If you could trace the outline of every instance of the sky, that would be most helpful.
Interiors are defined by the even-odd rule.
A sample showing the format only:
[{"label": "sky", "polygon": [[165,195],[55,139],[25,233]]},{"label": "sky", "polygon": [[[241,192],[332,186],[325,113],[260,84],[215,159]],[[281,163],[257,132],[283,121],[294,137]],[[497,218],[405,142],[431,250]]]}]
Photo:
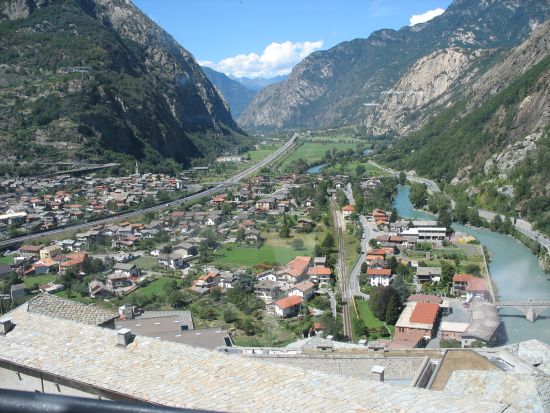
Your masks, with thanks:
[{"label": "sky", "polygon": [[270,77],[288,74],[298,62],[314,51],[328,49],[343,41],[368,37],[373,31],[384,28],[398,29],[404,26],[422,23],[442,13],[452,0],[155,0],[133,0],[134,4],[169,33],[202,64],[224,73],[238,77]]}]

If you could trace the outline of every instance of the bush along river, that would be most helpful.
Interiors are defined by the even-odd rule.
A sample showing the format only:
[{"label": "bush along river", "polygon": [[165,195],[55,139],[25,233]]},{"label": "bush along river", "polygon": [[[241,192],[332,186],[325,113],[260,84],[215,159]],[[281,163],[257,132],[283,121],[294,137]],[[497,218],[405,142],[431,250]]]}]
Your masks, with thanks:
[{"label": "bush along river", "polygon": [[[467,233],[477,238],[481,244],[485,246],[489,254],[489,260],[488,266],[492,281],[496,289],[497,300],[506,301],[524,301],[530,298],[537,300],[550,300],[550,276],[544,272],[538,264],[537,257],[526,247],[512,237],[484,229],[467,227],[453,223],[454,230],[458,232]],[[507,344],[536,338],[550,344],[550,309],[539,315],[534,323],[527,321],[522,313],[514,309],[502,309],[498,311],[504,328],[505,336],[499,344]],[[421,211],[415,210],[409,199],[409,186],[399,186],[397,195],[394,200],[394,205],[401,218],[422,219],[428,220],[434,219],[434,215]]]}]

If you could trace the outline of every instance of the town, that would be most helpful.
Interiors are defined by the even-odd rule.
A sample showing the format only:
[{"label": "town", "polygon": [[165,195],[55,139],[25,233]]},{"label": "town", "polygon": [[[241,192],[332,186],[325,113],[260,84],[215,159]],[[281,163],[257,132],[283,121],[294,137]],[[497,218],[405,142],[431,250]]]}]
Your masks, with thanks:
[{"label": "town", "polygon": [[[359,343],[370,349],[434,348],[479,346],[498,342],[500,324],[482,247],[473,237],[452,231],[435,220],[401,220],[391,205],[399,180],[370,165],[363,149],[337,151],[329,155],[334,168],[349,169],[349,174],[289,172],[296,164],[290,158],[270,174],[259,173],[225,191],[189,203],[127,220],[96,225],[79,231],[69,229],[54,239],[37,239],[4,253],[0,270],[4,288],[5,306],[13,307],[39,294],[50,294],[119,311],[123,320],[129,314],[146,314],[160,310],[183,311],[193,328],[221,331],[228,342],[238,346],[283,346],[300,338],[318,336]],[[53,228],[93,215],[106,216],[105,211],[117,212],[171,198],[194,185],[198,187],[200,179],[177,179],[163,175],[141,174],[137,169],[133,175],[118,178],[66,177],[4,181],[3,185],[11,190],[3,199],[11,204],[3,213],[11,232]],[[227,345],[219,333],[207,347]],[[226,156],[221,162],[241,162],[243,157]]]}]

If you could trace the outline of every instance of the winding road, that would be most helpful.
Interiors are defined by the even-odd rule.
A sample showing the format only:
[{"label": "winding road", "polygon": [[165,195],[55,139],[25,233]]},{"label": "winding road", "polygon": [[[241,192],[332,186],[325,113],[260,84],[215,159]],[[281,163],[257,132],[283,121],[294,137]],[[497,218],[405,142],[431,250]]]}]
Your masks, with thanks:
[{"label": "winding road", "polygon": [[287,142],[276,151],[253,166],[222,182],[211,188],[208,188],[202,191],[176,200],[170,201],[136,211],[129,212],[111,217],[96,220],[80,224],[61,227],[52,230],[44,231],[0,241],[0,249],[15,245],[21,244],[37,238],[59,234],[70,230],[74,230],[78,231],[82,229],[116,222],[135,217],[147,212],[154,212],[158,211],[209,196],[224,190],[229,187],[236,184],[243,179],[248,177],[282,156],[292,147],[300,135],[296,132]]}]

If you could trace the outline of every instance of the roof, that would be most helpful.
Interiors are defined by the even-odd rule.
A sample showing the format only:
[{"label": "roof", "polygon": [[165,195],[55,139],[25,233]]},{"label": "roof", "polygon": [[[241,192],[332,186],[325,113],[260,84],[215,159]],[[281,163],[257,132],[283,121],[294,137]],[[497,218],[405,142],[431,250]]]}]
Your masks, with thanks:
[{"label": "roof", "polygon": [[134,268],[135,266],[135,264],[129,263],[116,263],[113,268],[113,269],[118,270],[128,271]]},{"label": "roof", "polygon": [[466,288],[466,291],[470,292],[481,291],[485,291],[486,289],[486,284],[484,279],[476,277],[468,282],[468,284]]},{"label": "roof", "polygon": [[471,303],[470,311],[471,309],[472,321],[469,327],[464,333],[464,337],[470,337],[483,340],[487,342],[491,340],[500,324],[500,317],[495,305],[486,301],[474,298]]},{"label": "roof", "polygon": [[442,321],[440,326],[440,330],[443,331],[457,332],[462,333],[468,328],[469,324],[469,323],[452,322],[448,321]]},{"label": "roof", "polygon": [[308,275],[330,275],[332,274],[332,270],[328,267],[324,266],[315,266],[308,269]]},{"label": "roof", "polygon": [[441,304],[443,301],[441,297],[433,295],[421,294],[412,294],[412,295],[408,297],[407,301],[412,302],[424,302]]},{"label": "roof", "polygon": [[44,247],[41,245],[24,245],[20,247],[20,251],[25,252],[38,252]]},{"label": "roof", "polygon": [[350,205],[347,205],[343,207],[342,210],[348,212],[352,212],[354,211],[354,207]]},{"label": "roof", "polygon": [[417,302],[413,311],[410,318],[410,322],[414,323],[429,324],[433,324],[438,315],[439,309],[439,304],[431,303]]},{"label": "roof", "polygon": [[417,276],[420,275],[427,275],[425,276],[434,275],[441,275],[442,271],[441,267],[418,267],[417,270]]},{"label": "roof", "polygon": [[292,289],[297,289],[303,292],[304,292],[311,289],[315,287],[315,284],[312,282],[308,280],[301,282],[296,284]]},{"label": "roof", "polygon": [[311,261],[311,257],[307,256],[297,256],[292,260],[287,263],[286,269],[288,273],[294,276],[299,276],[304,274]]},{"label": "roof", "polygon": [[42,293],[29,300],[26,304],[28,312],[33,313],[47,315],[52,318],[69,320],[96,326],[104,324],[116,318],[117,314],[92,305],[86,305],[47,293]]},{"label": "roof", "polygon": [[367,275],[372,276],[379,276],[390,277],[392,274],[391,269],[382,269],[372,268],[368,268],[367,271]]},{"label": "roof", "polygon": [[477,278],[470,274],[456,274],[454,275],[453,276],[453,282],[468,282],[475,278]]},{"label": "roof", "polygon": [[296,295],[292,295],[292,296],[285,297],[276,301],[275,302],[274,304],[278,307],[282,309],[285,309],[290,308],[303,303],[303,301],[304,301],[302,297]]},{"label": "roof", "polygon": [[[242,412],[275,411],[299,411],[308,412],[331,411],[364,411],[375,412],[406,411],[412,413],[427,413],[443,411],[454,413],[470,412],[473,405],[477,411],[492,413],[501,412],[505,405],[490,399],[484,399],[403,386],[395,386],[377,381],[347,377],[315,371],[307,371],[294,366],[286,366],[249,359],[139,335],[126,347],[117,346],[117,331],[65,320],[54,320],[46,315],[29,313],[23,305],[1,318],[11,318],[16,327],[6,335],[0,335],[0,360],[6,364],[30,368],[54,378],[59,377],[89,389],[103,390],[129,399],[169,406],[214,411]],[[207,389],[215,388],[215,397]]]}]

